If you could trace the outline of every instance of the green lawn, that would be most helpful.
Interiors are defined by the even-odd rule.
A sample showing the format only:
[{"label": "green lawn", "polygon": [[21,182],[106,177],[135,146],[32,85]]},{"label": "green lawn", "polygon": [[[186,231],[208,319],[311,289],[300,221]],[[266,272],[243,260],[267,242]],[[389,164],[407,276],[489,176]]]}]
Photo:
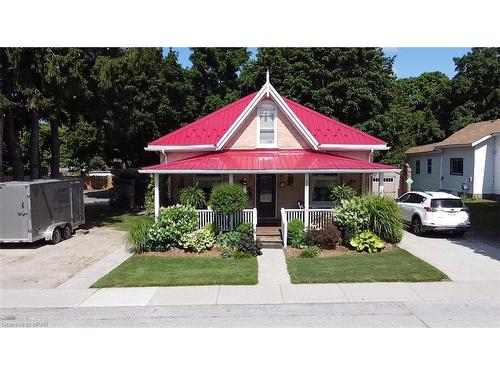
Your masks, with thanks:
[{"label": "green lawn", "polygon": [[137,212],[133,212],[122,209],[113,208],[105,205],[90,205],[85,208],[86,223],[85,223],[84,227],[89,228],[97,226],[109,226],[120,230],[127,231],[132,223],[141,217]]},{"label": "green lawn", "polygon": [[258,279],[257,272],[257,258],[241,259],[205,258],[185,257],[149,256],[135,255],[129,259],[91,286],[95,288],[112,287],[174,286],[203,285],[248,285],[257,284]]},{"label": "green lawn", "polygon": [[404,250],[399,249],[394,251],[371,254],[357,254],[318,258],[303,259],[299,258],[291,258],[287,259],[288,270],[293,284],[306,283],[330,283],[353,282],[376,282],[403,281],[407,282],[430,281],[438,281],[448,278],[442,272]]},{"label": "green lawn", "polygon": [[500,231],[498,230],[500,221],[500,201],[496,201],[480,199],[475,200],[466,200],[465,203],[470,209],[471,228],[469,232],[471,235],[498,242],[500,239]]}]

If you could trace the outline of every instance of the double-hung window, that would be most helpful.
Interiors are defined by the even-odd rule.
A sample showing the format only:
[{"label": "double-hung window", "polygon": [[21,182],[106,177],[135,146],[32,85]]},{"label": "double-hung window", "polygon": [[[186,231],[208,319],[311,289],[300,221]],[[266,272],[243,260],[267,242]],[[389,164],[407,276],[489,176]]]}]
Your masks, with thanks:
[{"label": "double-hung window", "polygon": [[420,160],[416,160],[415,165],[415,172],[416,174],[420,174]]},{"label": "double-hung window", "polygon": [[427,174],[432,174],[432,159],[427,159]]},{"label": "double-hung window", "polygon": [[258,147],[276,147],[277,143],[277,136],[276,132],[277,126],[277,113],[276,106],[270,101],[267,100],[262,102],[258,108]]},{"label": "double-hung window", "polygon": [[462,176],[463,174],[463,158],[450,158],[450,175],[458,175]]}]

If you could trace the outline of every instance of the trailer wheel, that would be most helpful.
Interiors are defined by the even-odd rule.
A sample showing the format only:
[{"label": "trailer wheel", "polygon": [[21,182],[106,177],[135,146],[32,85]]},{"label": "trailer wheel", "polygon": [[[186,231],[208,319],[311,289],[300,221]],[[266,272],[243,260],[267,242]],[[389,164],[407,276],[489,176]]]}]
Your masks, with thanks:
[{"label": "trailer wheel", "polygon": [[70,225],[69,224],[65,226],[62,233],[62,239],[65,240],[69,239],[70,238],[72,234],[72,230]]},{"label": "trailer wheel", "polygon": [[52,234],[51,244],[56,244],[60,242],[61,240],[61,232],[60,228],[55,228]]}]

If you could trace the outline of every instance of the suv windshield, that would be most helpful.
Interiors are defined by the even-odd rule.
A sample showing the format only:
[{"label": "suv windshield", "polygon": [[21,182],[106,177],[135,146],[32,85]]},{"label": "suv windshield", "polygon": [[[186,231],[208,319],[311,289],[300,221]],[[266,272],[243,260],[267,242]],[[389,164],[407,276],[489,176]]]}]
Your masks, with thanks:
[{"label": "suv windshield", "polygon": [[431,207],[438,208],[461,208],[464,206],[462,200],[460,199],[432,199],[431,202]]}]

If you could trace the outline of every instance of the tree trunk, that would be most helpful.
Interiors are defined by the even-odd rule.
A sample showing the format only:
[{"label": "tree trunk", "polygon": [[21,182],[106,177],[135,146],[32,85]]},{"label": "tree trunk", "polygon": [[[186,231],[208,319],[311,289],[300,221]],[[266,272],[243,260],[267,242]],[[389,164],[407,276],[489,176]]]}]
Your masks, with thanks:
[{"label": "tree trunk", "polygon": [[51,131],[51,178],[57,178],[61,176],[59,171],[60,165],[60,151],[59,128],[59,124],[60,124],[58,116],[56,116],[50,121]]},{"label": "tree trunk", "polygon": [[40,163],[39,140],[39,118],[38,109],[32,109],[30,115],[31,115],[30,140],[30,179],[36,179],[40,178]]},{"label": "tree trunk", "polygon": [[21,151],[19,142],[19,138],[14,126],[14,118],[12,108],[8,108],[6,112],[6,119],[5,123],[6,127],[6,142],[9,146],[10,153],[13,167],[14,176],[14,180],[24,180],[24,167],[21,160]]}]

